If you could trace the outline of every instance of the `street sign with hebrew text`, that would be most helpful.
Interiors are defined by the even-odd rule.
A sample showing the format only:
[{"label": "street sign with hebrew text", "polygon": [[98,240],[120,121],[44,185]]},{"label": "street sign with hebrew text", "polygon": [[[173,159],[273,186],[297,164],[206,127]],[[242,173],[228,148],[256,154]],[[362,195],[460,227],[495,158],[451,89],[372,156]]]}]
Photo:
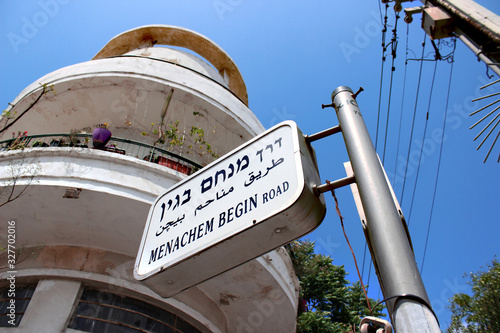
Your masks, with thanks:
[{"label": "street sign with hebrew text", "polygon": [[325,205],[322,197],[315,194],[312,188],[320,182],[314,152],[294,122],[288,121],[274,127],[239,147],[173,187],[158,198],[151,208],[136,261],[134,275],[136,279],[141,280],[162,296],[168,297],[298,238],[311,231],[321,223],[325,213]]}]

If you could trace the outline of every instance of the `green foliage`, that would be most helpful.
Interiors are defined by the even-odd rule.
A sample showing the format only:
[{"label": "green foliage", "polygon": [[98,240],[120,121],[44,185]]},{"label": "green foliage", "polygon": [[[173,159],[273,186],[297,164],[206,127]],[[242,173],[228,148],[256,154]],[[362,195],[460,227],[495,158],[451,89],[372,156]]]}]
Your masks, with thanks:
[{"label": "green foliage", "polygon": [[[297,333],[320,332],[353,332],[359,325],[361,318],[370,314],[362,288],[359,282],[352,284],[346,279],[347,273],[343,266],[333,265],[333,259],[328,256],[314,253],[314,243],[309,241],[295,241],[288,247],[300,284],[300,299],[306,302],[308,309],[301,309],[298,316]],[[373,310],[372,316],[383,317],[383,305]],[[372,310],[377,302],[370,298]]]},{"label": "green foliage", "polygon": [[[216,159],[220,156],[213,151],[211,144],[205,141],[205,131],[200,127],[192,126],[187,136],[179,130],[180,121],[170,122],[167,127],[163,122],[159,125],[153,122],[149,131],[141,131],[142,136],[154,136],[159,138],[153,144],[168,145],[168,149],[173,150],[177,147],[180,148],[184,147],[188,149],[182,151],[187,154],[192,153],[196,153],[200,155],[209,154],[212,158]],[[193,115],[199,116],[203,116],[200,112],[193,112]],[[130,125],[130,122],[124,122]],[[189,145],[185,143],[189,141]]]},{"label": "green foliage", "polygon": [[11,119],[15,117],[16,113],[17,112],[12,112],[9,110],[3,110],[1,117],[7,119]]},{"label": "green foliage", "polygon": [[318,310],[316,311],[310,311],[304,312],[300,314],[297,320],[297,326],[296,331],[303,333],[323,333],[338,332],[342,332],[346,329],[343,324],[335,323],[331,322],[330,317],[330,312]]},{"label": "green foliage", "polygon": [[184,143],[184,136],[180,135],[179,126],[180,122],[176,121],[175,123],[170,123],[167,130],[165,130],[164,137],[164,142],[166,141],[169,145],[171,149],[175,146],[182,146]]},{"label": "green foliage", "polygon": [[447,332],[468,332],[472,333],[481,332],[500,332],[500,264],[495,258],[486,270],[475,273],[466,274],[465,277],[469,276],[470,280],[466,282],[472,287],[472,296],[460,292],[452,297],[450,307],[452,312],[451,323]]},{"label": "green foliage", "polygon": [[18,149],[22,150],[27,147],[28,141],[25,135],[27,134],[21,135],[23,134],[19,133],[16,139],[11,143],[7,149],[8,150],[18,150]]},{"label": "green foliage", "polygon": [[[203,129],[198,127],[192,126],[194,127],[191,127],[190,135],[193,139],[194,141],[194,145],[198,147],[203,153],[208,153],[215,159],[219,157],[215,152],[213,152],[211,145],[207,142],[205,140],[205,134]],[[189,145],[190,149],[193,149],[193,145]]]}]

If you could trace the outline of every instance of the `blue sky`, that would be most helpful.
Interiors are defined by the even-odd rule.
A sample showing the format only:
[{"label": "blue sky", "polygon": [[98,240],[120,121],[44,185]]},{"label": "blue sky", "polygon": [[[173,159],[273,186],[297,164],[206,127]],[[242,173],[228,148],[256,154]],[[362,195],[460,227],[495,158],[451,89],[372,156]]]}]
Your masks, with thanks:
[{"label": "blue sky", "polygon": [[[250,107],[266,128],[284,120],[294,120],[305,134],[312,134],[338,124],[333,108],[321,110],[321,104],[329,104],[331,92],[339,86],[349,86],[355,91],[361,86],[366,90],[358,96],[358,102],[371,135],[385,166],[409,224],[418,266],[422,265],[429,220],[430,228],[422,279],[444,330],[449,322],[448,300],[454,293],[468,291],[462,274],[480,269],[499,253],[500,235],[499,165],[496,161],[500,150],[500,142],[496,145],[488,161],[483,163],[492,138],[478,152],[473,140],[479,130],[468,130],[481,116],[469,117],[470,113],[491,101],[471,103],[471,99],[500,90],[500,83],[489,90],[478,89],[490,81],[486,76],[486,69],[464,45],[457,41],[437,190],[431,219],[432,200],[435,186],[451,64],[445,61],[423,63],[418,100],[416,94],[421,61],[408,60],[404,82],[405,57],[416,59],[421,56],[424,37],[418,14],[409,28],[400,18],[397,25],[397,46],[390,106],[388,101],[391,63],[391,51],[386,51],[378,134],[376,140],[382,57],[381,14],[377,0],[343,1],[294,1],[230,0],[190,1],[151,0],[145,1],[49,0],[31,1],[3,0],[0,4],[0,77],[0,101],[3,109],[28,85],[44,75],[62,67],[89,60],[113,37],[126,30],[149,24],[164,24],[180,26],[196,31],[213,40],[229,54],[239,67],[247,86]],[[345,266],[352,281],[358,280],[351,254],[342,233],[331,195],[327,195],[327,216],[319,228],[306,237],[316,242],[317,251],[331,256],[336,264]],[[343,163],[348,159],[342,138],[340,134],[314,143],[319,163],[322,182],[345,177]],[[361,268],[363,262],[365,242],[356,208],[349,188],[341,188],[337,193],[347,232]],[[366,257],[362,278],[370,284],[370,297],[382,298],[373,268],[369,274],[369,261]],[[388,11],[389,26],[385,42],[390,43],[395,22],[392,5]],[[500,15],[500,3],[495,0],[482,0],[481,4]],[[427,37],[424,52],[425,58],[432,58],[432,47]],[[451,46],[441,43],[443,56],[453,51]],[[413,115],[416,109],[411,148],[409,144]],[[427,136],[423,136],[428,109]],[[407,156],[411,156],[406,173],[404,167]],[[435,66],[436,74],[431,96],[432,80]],[[386,138],[387,109],[390,113]],[[409,34],[406,56],[407,30]],[[417,0],[411,6],[421,5]]]}]

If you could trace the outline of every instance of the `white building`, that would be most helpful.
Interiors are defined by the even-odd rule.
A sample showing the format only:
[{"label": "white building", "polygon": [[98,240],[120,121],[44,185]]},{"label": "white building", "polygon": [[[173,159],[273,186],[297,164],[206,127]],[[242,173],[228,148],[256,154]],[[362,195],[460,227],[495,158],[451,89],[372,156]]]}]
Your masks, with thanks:
[{"label": "white building", "polygon": [[[298,283],[287,253],[281,248],[199,284],[170,298],[163,298],[133,277],[134,263],[150,206],[159,195],[194,171],[262,132],[264,128],[249,109],[245,84],[237,67],[230,57],[212,41],[192,31],[172,26],[145,26],[122,33],[114,38],[90,61],[63,68],[41,78],[22,91],[0,121],[0,182],[1,186],[0,233],[3,248],[10,244],[17,250],[15,261],[4,250],[0,273],[0,332],[294,332],[297,307]],[[113,135],[106,149],[93,149],[91,135],[95,125],[107,123]],[[155,145],[160,133],[170,131],[170,136],[164,144]],[[15,311],[12,315],[11,299],[15,301]],[[197,274],[194,266],[187,274]]]}]

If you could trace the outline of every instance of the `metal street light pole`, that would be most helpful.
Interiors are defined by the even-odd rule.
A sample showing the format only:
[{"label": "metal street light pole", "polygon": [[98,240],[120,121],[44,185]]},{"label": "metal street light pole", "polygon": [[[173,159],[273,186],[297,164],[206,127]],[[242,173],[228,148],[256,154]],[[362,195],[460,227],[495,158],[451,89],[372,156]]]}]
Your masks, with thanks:
[{"label": "metal street light pole", "polygon": [[440,332],[439,325],[430,305],[402,220],[398,212],[382,167],[375,150],[354,95],[349,87],[340,86],[332,94],[332,104],[336,111],[342,133],[353,170],[355,179],[366,218],[365,232],[385,300],[391,298],[387,305],[396,332]]}]

